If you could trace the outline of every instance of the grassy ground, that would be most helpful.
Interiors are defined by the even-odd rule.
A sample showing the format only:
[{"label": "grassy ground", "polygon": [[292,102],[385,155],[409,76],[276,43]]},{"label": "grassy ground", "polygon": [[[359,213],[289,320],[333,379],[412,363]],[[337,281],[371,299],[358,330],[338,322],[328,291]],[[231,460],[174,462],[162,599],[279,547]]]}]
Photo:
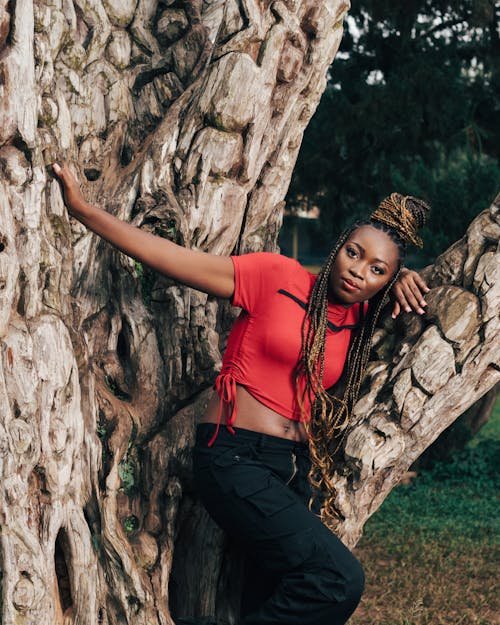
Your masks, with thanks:
[{"label": "grassy ground", "polygon": [[499,532],[500,528],[498,467],[500,463],[500,400],[489,422],[468,446],[449,463],[436,466],[430,471],[420,472],[412,485],[395,487],[378,512],[366,523],[364,534],[354,552],[364,566],[367,580],[365,594],[349,625],[500,625],[500,602],[498,564],[500,557]]}]

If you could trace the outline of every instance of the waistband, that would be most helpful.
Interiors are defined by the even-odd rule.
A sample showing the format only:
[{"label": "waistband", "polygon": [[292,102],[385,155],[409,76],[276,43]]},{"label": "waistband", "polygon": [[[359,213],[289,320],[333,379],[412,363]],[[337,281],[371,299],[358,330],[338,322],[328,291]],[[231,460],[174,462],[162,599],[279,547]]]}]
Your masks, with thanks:
[{"label": "waistband", "polygon": [[[232,432],[225,428],[221,428],[219,432],[214,446],[228,442],[232,444],[239,442],[249,443],[256,447],[261,449],[265,448],[300,453],[308,453],[309,450],[308,443],[284,438],[266,434],[242,428],[232,427]],[[202,423],[197,425],[196,436],[196,443],[207,446],[209,442],[213,439],[214,434],[218,428],[217,424],[209,423]]]}]

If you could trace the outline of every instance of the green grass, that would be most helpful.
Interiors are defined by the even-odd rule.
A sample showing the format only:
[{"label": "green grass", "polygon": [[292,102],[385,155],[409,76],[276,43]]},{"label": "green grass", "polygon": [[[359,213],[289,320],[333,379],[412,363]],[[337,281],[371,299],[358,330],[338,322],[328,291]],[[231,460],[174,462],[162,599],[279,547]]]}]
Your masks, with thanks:
[{"label": "green grass", "polygon": [[367,521],[362,539],[355,550],[365,569],[367,580],[365,595],[350,624],[357,625],[500,625],[496,564],[500,559],[499,537],[500,519],[498,467],[500,463],[500,400],[490,420],[470,443],[449,462],[436,464],[430,471],[421,471],[412,485],[395,487],[378,512]]},{"label": "green grass", "polygon": [[495,441],[500,442],[500,397],[497,401],[494,409],[492,415],[489,420],[481,429],[469,444],[470,447],[474,447],[481,442],[485,440]]}]

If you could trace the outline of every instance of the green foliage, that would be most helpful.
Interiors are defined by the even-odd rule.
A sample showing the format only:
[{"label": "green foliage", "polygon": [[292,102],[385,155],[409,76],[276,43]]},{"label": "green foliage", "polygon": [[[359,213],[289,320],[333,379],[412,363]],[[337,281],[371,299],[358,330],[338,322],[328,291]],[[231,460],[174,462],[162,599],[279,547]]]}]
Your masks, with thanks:
[{"label": "green foliage", "polygon": [[137,451],[133,444],[134,436],[129,442],[125,456],[118,465],[119,476],[122,483],[120,490],[125,493],[130,494],[136,490],[138,482],[138,476],[139,472],[136,454]]},{"label": "green foliage", "polygon": [[432,198],[432,212],[428,223],[422,231],[422,235],[425,240],[425,255],[435,257],[455,241],[463,236],[468,225],[476,215],[488,207],[500,188],[500,168],[497,162],[487,155],[477,155],[458,149],[447,156],[442,148],[439,158],[433,167],[426,166],[422,158],[418,156],[405,174],[393,166],[391,173],[394,188],[404,188],[408,194]]},{"label": "green foliage", "polygon": [[134,261],[134,267],[136,271],[137,275],[140,280],[143,278],[144,272],[143,264],[138,261]]},{"label": "green foliage", "polygon": [[402,3],[391,0],[365,0],[352,6],[340,51],[331,69],[329,84],[316,113],[306,132],[287,200],[292,208],[299,205],[304,197],[321,208],[325,231],[333,238],[354,218],[367,215],[384,196],[395,190],[428,199],[435,210],[424,237],[430,259],[463,234],[472,216],[489,205],[499,188],[500,172],[497,162],[500,152],[499,58],[500,40],[496,31],[500,10],[489,0],[461,0],[457,2],[418,0]]},{"label": "green foliage", "polygon": [[122,525],[126,534],[129,535],[133,534],[138,528],[139,526],[139,522],[136,516],[132,515],[122,519]]},{"label": "green foliage", "polygon": [[135,464],[127,459],[119,463],[119,475],[122,482],[122,487],[119,489],[125,492],[129,492],[133,490],[135,486],[136,482],[135,469]]},{"label": "green foliage", "polygon": [[169,219],[166,227],[161,226],[156,228],[155,229],[154,233],[163,238],[165,238],[177,243],[179,242],[179,238],[180,234],[178,228],[177,223],[175,219]]},{"label": "green foliage", "polygon": [[134,261],[134,266],[140,283],[143,302],[146,308],[150,309],[151,303],[152,293],[156,279],[156,273],[148,267],[137,261]]},{"label": "green foliage", "polygon": [[107,440],[109,436],[108,430],[105,424],[99,424],[96,429],[96,432],[99,438],[103,441]]}]

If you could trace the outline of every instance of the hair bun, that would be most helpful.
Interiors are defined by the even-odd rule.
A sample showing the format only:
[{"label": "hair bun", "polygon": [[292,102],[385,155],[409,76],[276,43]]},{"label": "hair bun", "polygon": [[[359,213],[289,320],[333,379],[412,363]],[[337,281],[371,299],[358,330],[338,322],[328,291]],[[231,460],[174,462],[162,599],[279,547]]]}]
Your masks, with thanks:
[{"label": "hair bun", "polygon": [[424,201],[418,198],[411,196],[404,196],[398,193],[393,193],[382,201],[377,209],[370,215],[370,219],[386,224],[396,232],[403,241],[411,243],[421,248],[423,244],[421,239],[418,235],[418,229],[424,226],[426,221],[427,213],[431,207]]}]

